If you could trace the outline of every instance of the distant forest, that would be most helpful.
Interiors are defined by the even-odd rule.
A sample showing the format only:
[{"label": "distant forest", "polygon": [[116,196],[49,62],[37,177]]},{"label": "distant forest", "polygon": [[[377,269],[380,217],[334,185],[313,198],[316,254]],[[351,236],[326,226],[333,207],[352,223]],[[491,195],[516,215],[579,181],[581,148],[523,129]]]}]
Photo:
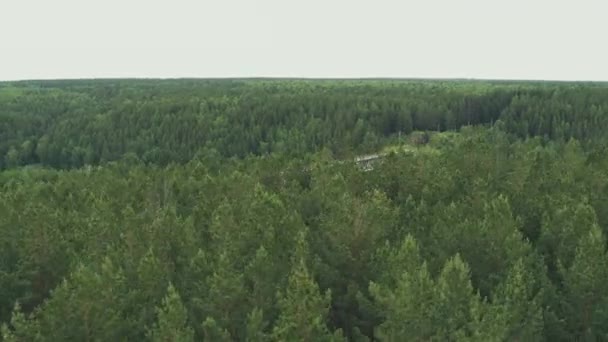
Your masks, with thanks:
[{"label": "distant forest", "polygon": [[608,126],[608,88],[607,84],[512,83],[428,81],[249,81],[226,80],[206,81],[109,81],[62,81],[7,83],[0,88],[0,160],[0,169],[33,164],[66,169],[136,157],[147,164],[162,165],[187,162],[198,156],[214,154],[224,158],[277,153],[295,158],[327,148],[339,157],[364,151],[374,151],[400,132],[406,134],[416,130],[456,130],[465,125],[490,125],[498,120],[504,122],[504,130],[521,138],[536,136],[561,141],[574,138],[582,142],[605,139],[604,128]]},{"label": "distant forest", "polygon": [[[0,341],[541,341],[608,341],[608,83],[417,80],[204,80],[96,80],[0,82]],[[364,154],[379,154],[371,167],[364,168],[353,160]]]}]

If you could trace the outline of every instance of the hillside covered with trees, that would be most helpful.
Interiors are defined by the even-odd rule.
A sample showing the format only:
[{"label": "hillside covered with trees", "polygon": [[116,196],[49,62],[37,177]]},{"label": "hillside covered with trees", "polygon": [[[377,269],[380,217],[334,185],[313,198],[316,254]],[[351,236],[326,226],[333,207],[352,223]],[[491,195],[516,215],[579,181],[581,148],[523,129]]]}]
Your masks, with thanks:
[{"label": "hillside covered with trees", "polygon": [[[608,84],[473,81],[352,80],[112,80],[0,82],[0,340],[4,341],[608,341]],[[357,155],[389,151],[371,170],[363,170],[352,160]]]}]

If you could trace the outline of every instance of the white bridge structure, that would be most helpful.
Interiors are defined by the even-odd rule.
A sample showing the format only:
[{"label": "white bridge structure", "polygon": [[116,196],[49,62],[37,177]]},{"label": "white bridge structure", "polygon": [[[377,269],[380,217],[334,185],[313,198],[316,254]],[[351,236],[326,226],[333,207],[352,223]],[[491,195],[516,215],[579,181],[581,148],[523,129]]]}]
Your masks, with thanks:
[{"label": "white bridge structure", "polygon": [[387,154],[384,153],[380,154],[374,154],[359,156],[354,159],[355,163],[364,171],[369,171],[373,170],[373,166],[386,156],[386,155]]}]

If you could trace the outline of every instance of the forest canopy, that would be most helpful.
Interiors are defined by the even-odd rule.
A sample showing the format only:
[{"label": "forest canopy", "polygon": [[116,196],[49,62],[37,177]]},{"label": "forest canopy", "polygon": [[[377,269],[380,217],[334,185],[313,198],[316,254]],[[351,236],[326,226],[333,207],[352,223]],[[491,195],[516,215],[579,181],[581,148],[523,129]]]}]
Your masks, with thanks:
[{"label": "forest canopy", "polygon": [[[605,251],[608,223],[608,83],[507,82],[503,81],[185,79],[181,80],[101,80],[0,82],[0,307],[1,341],[543,341],[608,340],[608,256]],[[355,162],[356,156],[374,155],[370,166]]]}]

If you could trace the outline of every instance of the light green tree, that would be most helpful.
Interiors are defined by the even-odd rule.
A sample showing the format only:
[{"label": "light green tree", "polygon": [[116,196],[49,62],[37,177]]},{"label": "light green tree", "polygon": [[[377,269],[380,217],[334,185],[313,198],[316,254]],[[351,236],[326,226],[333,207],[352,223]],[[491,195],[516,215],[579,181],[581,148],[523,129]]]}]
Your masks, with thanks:
[{"label": "light green tree", "polygon": [[323,295],[320,292],[317,284],[309,273],[303,259],[300,259],[294,266],[289,278],[287,287],[284,292],[279,293],[279,316],[273,330],[273,339],[279,341],[333,341],[340,340],[340,333],[332,334],[327,327],[327,317],[331,301],[331,294],[329,290]]},{"label": "light green tree", "polygon": [[188,324],[188,317],[187,312],[176,289],[170,284],[167,290],[167,294],[163,300],[161,306],[156,308],[157,316],[157,322],[148,333],[148,337],[153,341],[158,342],[183,342],[194,341],[194,330]]},{"label": "light green tree", "polygon": [[608,304],[608,258],[606,252],[606,243],[603,233],[597,225],[593,225],[590,231],[579,242],[571,267],[558,266],[563,277],[566,304],[564,315],[569,327],[569,331],[573,333],[573,340],[592,341],[601,340],[608,336],[608,314],[605,309]]},{"label": "light green tree", "polygon": [[520,258],[512,267],[505,281],[499,285],[494,294],[494,304],[499,307],[500,313],[505,324],[507,340],[534,341],[542,340],[543,336],[543,312],[541,306],[542,297],[543,293],[540,284],[543,274],[536,274],[532,268]]}]

